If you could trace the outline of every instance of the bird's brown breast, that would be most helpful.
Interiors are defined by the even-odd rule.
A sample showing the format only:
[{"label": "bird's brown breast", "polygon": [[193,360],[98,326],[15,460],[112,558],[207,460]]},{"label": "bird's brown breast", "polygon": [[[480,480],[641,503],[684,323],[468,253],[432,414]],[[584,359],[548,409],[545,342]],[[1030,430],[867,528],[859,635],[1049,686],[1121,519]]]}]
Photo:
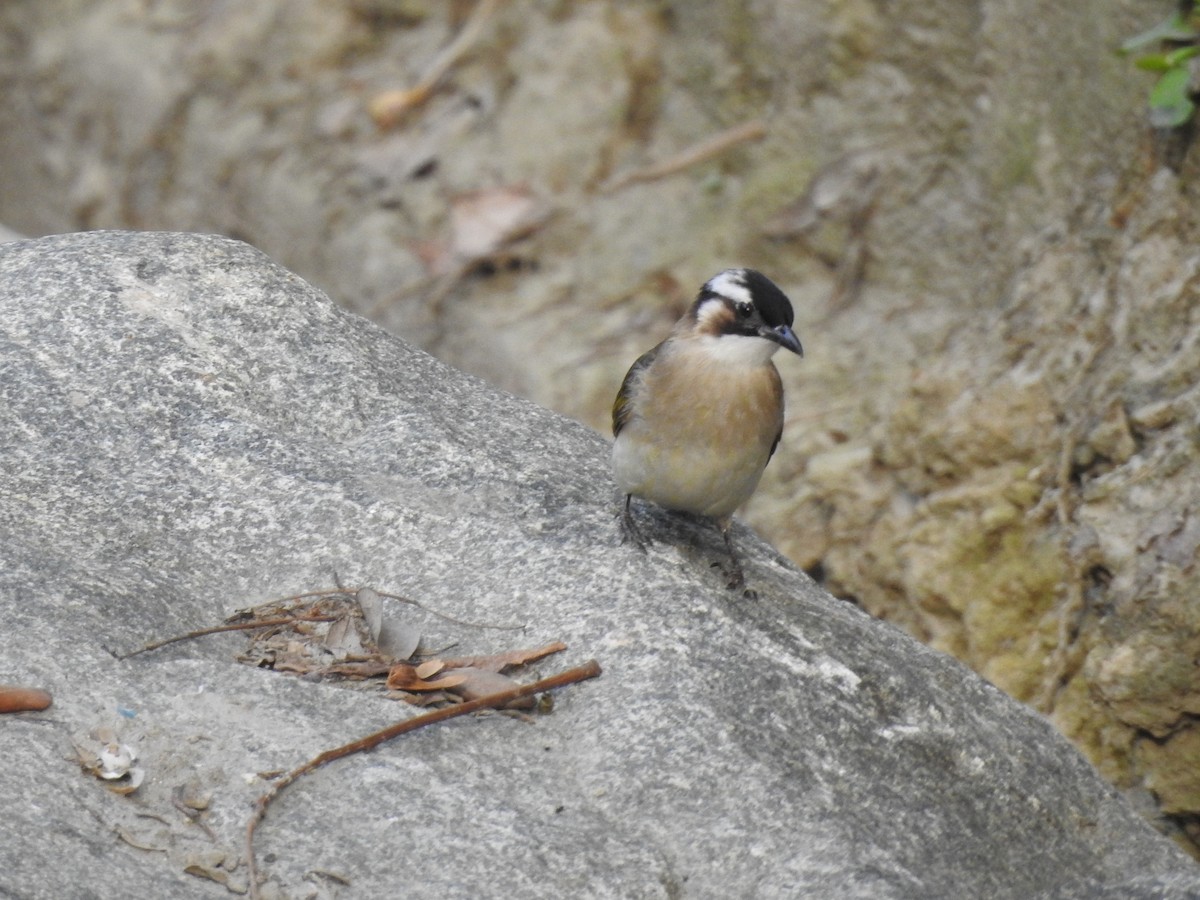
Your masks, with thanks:
[{"label": "bird's brown breast", "polygon": [[615,471],[623,490],[672,508],[721,517],[729,515],[754,492],[783,424],[783,392],[779,375],[771,361],[754,365],[736,365],[712,358],[701,344],[681,341],[668,352],[662,352],[637,384],[637,414],[626,423],[614,452]]}]

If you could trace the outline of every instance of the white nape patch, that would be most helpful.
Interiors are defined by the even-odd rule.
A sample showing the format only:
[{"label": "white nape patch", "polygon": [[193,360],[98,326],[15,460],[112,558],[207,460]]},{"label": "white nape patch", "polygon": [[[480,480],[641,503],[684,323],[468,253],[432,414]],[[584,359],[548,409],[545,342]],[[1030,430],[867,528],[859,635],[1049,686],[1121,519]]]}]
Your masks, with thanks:
[{"label": "white nape patch", "polygon": [[761,337],[725,334],[718,336],[705,335],[698,340],[706,359],[716,363],[746,366],[760,366],[766,364],[781,347],[778,343]]},{"label": "white nape patch", "polygon": [[736,302],[741,302],[753,304],[753,298],[750,292],[743,282],[744,276],[744,269],[728,269],[719,273],[707,282],[705,289]]},{"label": "white nape patch", "polygon": [[710,332],[719,331],[729,318],[730,314],[724,300],[718,297],[714,297],[703,301],[696,310],[696,316],[697,330],[704,332]]}]

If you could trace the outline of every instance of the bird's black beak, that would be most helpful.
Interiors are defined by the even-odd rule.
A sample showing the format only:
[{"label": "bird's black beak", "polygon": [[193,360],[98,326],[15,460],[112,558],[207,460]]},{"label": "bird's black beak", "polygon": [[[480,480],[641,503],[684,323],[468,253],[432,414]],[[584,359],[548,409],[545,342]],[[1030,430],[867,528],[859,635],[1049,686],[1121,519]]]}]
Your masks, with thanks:
[{"label": "bird's black beak", "polygon": [[785,349],[803,357],[803,349],[799,340],[789,326],[781,325],[774,328],[764,328],[759,332],[761,336],[775,342]]}]

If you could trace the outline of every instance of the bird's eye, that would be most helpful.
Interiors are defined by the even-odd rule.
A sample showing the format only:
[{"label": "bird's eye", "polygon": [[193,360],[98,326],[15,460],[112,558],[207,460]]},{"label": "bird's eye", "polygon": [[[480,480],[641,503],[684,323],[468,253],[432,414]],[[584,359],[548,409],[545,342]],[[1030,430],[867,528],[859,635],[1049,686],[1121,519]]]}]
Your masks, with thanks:
[{"label": "bird's eye", "polygon": [[735,310],[740,318],[749,318],[753,311],[753,308],[751,304],[746,302],[737,302],[735,305]]}]

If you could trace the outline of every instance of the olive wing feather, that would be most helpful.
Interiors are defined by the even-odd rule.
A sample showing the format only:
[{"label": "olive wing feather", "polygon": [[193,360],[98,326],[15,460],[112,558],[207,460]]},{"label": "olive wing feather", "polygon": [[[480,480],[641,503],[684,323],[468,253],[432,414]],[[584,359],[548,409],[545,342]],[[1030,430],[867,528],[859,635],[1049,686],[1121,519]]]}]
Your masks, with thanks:
[{"label": "olive wing feather", "polygon": [[637,358],[627,373],[615,398],[612,410],[612,425],[614,437],[619,436],[620,432],[632,417],[631,400],[643,373],[653,362],[663,345],[661,343]]}]

